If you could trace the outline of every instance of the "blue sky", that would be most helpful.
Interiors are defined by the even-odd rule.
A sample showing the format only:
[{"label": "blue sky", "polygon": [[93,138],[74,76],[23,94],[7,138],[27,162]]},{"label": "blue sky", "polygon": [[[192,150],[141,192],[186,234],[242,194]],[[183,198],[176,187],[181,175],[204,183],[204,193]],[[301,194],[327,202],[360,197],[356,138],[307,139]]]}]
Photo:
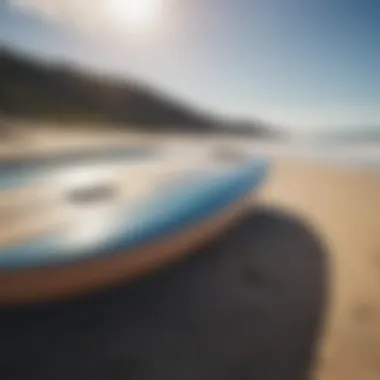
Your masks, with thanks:
[{"label": "blue sky", "polygon": [[360,128],[364,125],[380,126],[380,2],[373,0],[163,0],[161,10],[152,30],[138,33],[128,27],[128,18],[121,13],[115,28],[116,20],[106,16],[109,2],[123,0],[67,0],[65,4],[83,4],[82,8],[66,11],[61,6],[55,17],[35,11],[50,4],[64,4],[65,0],[29,0],[35,5],[34,9],[17,6],[15,0],[0,0],[0,42],[49,59],[71,61],[98,70],[128,77],[140,78],[175,96],[199,107],[223,114],[247,117],[256,117],[301,131],[348,126]]}]

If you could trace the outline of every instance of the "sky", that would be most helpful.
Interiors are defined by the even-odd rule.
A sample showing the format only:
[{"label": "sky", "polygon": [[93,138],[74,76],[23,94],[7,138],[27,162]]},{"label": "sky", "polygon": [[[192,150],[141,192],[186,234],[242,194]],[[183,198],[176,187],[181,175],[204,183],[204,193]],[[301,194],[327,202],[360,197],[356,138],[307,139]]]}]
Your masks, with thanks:
[{"label": "sky", "polygon": [[51,61],[68,61],[101,72],[142,80],[194,106],[223,115],[256,118],[303,132],[325,129],[342,128],[380,127],[380,2],[376,0],[132,0],[0,0],[0,43]]}]

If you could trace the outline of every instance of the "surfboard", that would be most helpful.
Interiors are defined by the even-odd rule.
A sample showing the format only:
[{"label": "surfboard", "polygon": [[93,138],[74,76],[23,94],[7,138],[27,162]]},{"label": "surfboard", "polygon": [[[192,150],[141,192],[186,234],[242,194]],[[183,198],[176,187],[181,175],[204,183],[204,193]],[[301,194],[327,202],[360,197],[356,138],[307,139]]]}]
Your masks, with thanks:
[{"label": "surfboard", "polygon": [[266,160],[258,158],[241,159],[239,155],[224,151],[182,157],[166,155],[151,149],[133,147],[85,155],[33,160],[0,166],[0,285],[0,303],[14,303],[51,300],[89,292],[121,282],[130,281],[181,258],[217,235],[247,209],[247,199],[263,182],[268,175],[269,164]]}]

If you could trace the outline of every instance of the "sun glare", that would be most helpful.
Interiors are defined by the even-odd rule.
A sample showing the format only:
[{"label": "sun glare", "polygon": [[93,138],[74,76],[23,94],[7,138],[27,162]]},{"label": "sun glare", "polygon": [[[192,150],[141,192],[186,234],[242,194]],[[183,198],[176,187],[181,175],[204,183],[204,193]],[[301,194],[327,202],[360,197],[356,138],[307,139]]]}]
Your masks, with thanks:
[{"label": "sun glare", "polygon": [[129,31],[127,30],[136,31],[144,31],[151,29],[157,20],[159,11],[160,0],[107,0],[106,5],[110,20],[118,29]]}]

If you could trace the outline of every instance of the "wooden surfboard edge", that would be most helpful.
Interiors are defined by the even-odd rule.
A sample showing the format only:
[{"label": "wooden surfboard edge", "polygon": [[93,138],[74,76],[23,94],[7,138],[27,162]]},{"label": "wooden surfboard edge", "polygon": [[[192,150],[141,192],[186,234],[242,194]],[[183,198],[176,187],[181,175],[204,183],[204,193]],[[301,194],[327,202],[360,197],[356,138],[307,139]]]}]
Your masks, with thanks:
[{"label": "wooden surfboard edge", "polygon": [[197,225],[166,239],[152,243],[127,253],[120,252],[119,254],[105,258],[100,258],[61,267],[27,269],[10,272],[0,271],[0,304],[9,306],[39,302],[44,302],[75,297],[88,293],[92,293],[122,283],[130,282],[163,266],[181,259],[210,241],[229,226],[249,209],[248,203],[252,203],[251,193],[220,212]]}]

